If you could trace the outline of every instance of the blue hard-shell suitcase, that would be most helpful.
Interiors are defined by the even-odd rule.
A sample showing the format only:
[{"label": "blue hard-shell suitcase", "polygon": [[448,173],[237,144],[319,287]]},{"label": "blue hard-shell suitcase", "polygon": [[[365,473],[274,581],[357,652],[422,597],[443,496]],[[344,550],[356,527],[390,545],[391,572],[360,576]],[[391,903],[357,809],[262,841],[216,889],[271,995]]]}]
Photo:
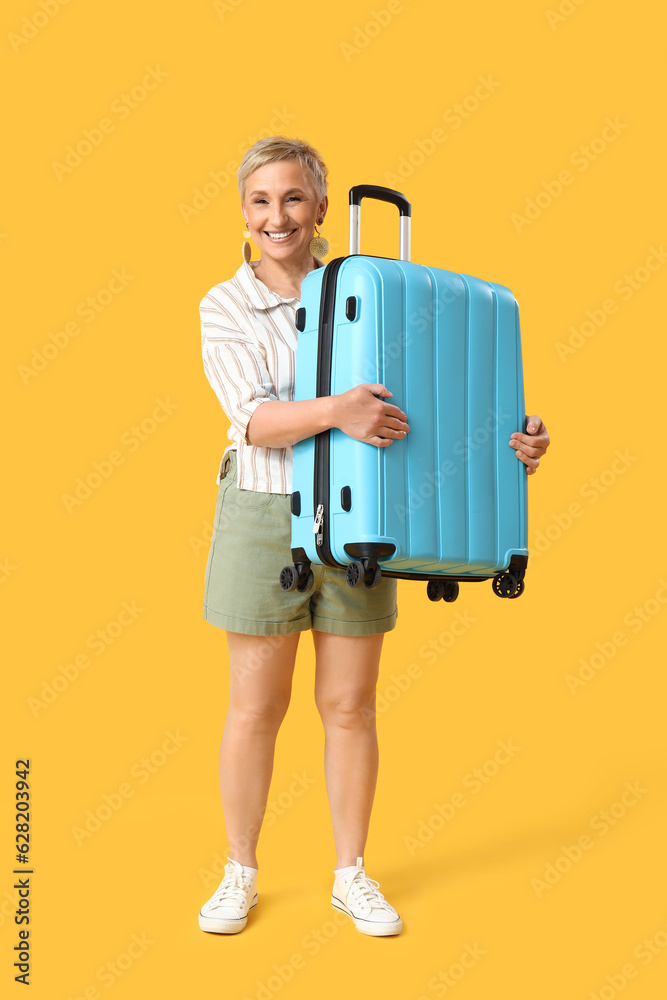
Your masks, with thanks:
[{"label": "blue hard-shell suitcase", "polygon": [[[496,595],[512,598],[522,594],[527,560],[527,470],[508,443],[512,432],[526,430],[518,305],[509,288],[463,274],[409,262],[411,206],[401,193],[372,185],[359,185],[350,190],[350,254],[309,273],[304,279],[297,323],[299,334],[296,362],[295,400],[342,393],[364,382],[384,384],[393,394],[388,400],[406,412],[411,431],[385,448],[361,442],[334,428],[296,443],[293,448],[292,565],[284,567],[279,580],[283,590],[309,591],[313,581],[311,563],[345,567],[348,585],[377,587],[382,575],[426,581],[429,599],[456,600],[460,581],[491,580]],[[360,202],[366,196],[394,203],[400,211],[400,260],[359,254]]]}]

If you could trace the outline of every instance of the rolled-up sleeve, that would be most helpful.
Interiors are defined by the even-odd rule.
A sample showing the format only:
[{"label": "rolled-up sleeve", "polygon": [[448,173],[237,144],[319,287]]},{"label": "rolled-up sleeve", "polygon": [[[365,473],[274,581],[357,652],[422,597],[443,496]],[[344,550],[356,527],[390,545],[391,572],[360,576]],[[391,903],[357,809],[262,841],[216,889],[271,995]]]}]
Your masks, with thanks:
[{"label": "rolled-up sleeve", "polygon": [[209,293],[200,302],[201,332],[203,363],[206,376],[226,415],[245,441],[247,441],[247,427],[254,410],[265,401],[278,399],[261,347],[251,333],[243,329],[232,308],[227,308]]}]

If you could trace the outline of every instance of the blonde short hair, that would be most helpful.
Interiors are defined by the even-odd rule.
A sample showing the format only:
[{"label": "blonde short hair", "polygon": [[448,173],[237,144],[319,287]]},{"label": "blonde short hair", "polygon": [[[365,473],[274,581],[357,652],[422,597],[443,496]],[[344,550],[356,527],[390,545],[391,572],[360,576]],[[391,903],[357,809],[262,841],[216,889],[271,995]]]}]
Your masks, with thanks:
[{"label": "blonde short hair", "polygon": [[306,142],[298,139],[292,139],[281,136],[272,136],[258,140],[245,152],[237,172],[239,194],[243,202],[245,195],[245,186],[248,178],[256,169],[270,163],[288,160],[297,160],[310,176],[319,202],[327,195],[327,168],[318,151]]}]

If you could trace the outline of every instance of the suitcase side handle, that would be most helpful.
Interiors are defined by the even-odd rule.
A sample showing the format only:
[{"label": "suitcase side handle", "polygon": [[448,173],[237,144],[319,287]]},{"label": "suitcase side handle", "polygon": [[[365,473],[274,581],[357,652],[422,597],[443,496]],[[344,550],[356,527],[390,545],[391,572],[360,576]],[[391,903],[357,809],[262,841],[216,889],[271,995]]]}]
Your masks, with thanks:
[{"label": "suitcase side handle", "polygon": [[360,254],[360,212],[361,200],[365,197],[388,202],[395,205],[399,209],[400,217],[400,230],[399,259],[409,261],[410,257],[411,205],[405,196],[399,192],[385,187],[373,185],[357,185],[350,189],[349,196],[350,213],[349,234],[349,255]]}]

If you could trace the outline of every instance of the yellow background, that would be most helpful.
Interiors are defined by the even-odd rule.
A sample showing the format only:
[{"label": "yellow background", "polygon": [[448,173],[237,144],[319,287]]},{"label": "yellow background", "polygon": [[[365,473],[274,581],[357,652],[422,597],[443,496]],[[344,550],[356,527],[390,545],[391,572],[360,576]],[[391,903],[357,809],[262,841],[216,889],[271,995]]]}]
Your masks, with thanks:
[{"label": "yellow background", "polygon": [[[180,996],[287,997],[512,998],[664,997],[666,981],[664,656],[665,586],[663,423],[665,269],[652,254],[667,238],[664,196],[664,28],[651,4],[561,0],[538,2],[443,4],[421,0],[276,4],[263,0],[230,0],[229,4],[96,3],[13,0],[4,7],[5,191],[0,249],[6,274],[3,567],[1,598],[7,625],[2,773],[0,977],[15,995],[12,870],[14,759],[30,756],[33,827],[32,996],[42,998]],[[371,939],[336,921],[329,901],[335,857],[323,779],[323,735],[312,697],[314,663],[310,635],[301,638],[291,707],[279,736],[270,799],[281,802],[260,837],[260,905],[238,937],[204,935],[196,912],[217,883],[227,849],[217,787],[217,754],[228,692],[224,633],[201,621],[204,571],[227,422],[201,369],[198,304],[212,285],[231,276],[240,263],[242,223],[234,181],[224,174],[263,129],[306,138],[320,149],[330,169],[330,208],[324,228],[335,257],[347,251],[347,188],[397,175],[413,206],[413,259],[508,284],[521,304],[527,411],[543,416],[553,444],[529,485],[531,558],[523,598],[500,602],[487,584],[463,586],[457,605],[428,602],[423,584],[399,583],[399,626],[386,637],[379,688],[380,776],[366,857],[368,869],[405,920],[398,939]],[[396,254],[395,210],[365,203],[361,251]],[[501,740],[520,748],[475,794],[466,776],[492,759]],[[106,117],[112,126],[69,172],[54,166]],[[114,452],[110,474],[70,511],[64,498]],[[563,359],[558,348],[610,299],[613,311]],[[90,322],[84,307],[124,268],[127,282]],[[101,653],[86,643],[119,617],[124,603],[136,609]],[[90,660],[43,708],[35,704],[77,656]],[[196,216],[186,211],[214,172],[222,179]],[[439,822],[436,810],[459,791],[467,800],[451,820]],[[98,830],[82,840],[76,830],[107,801]],[[157,75],[142,99],[122,104],[151,68]],[[566,680],[593,658],[590,680],[571,690]],[[479,956],[457,981],[466,945]],[[301,796],[289,795],[296,774],[311,783]],[[530,224],[515,222],[542,191]],[[492,93],[474,98],[481,78],[494,80]],[[434,663],[422,648],[432,639],[442,644]],[[80,332],[49,348],[72,321]],[[602,833],[600,815],[611,808],[615,823]],[[555,180],[567,169],[572,179],[559,193]],[[456,611],[469,623],[452,637]]]}]

